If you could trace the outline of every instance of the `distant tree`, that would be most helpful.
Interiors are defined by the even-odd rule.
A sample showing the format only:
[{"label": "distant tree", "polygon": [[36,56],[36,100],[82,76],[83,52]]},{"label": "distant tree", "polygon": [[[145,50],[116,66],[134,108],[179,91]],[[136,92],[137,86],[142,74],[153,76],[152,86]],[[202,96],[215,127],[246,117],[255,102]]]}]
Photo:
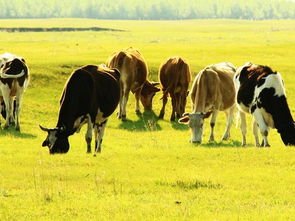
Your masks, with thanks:
[{"label": "distant tree", "polygon": [[165,19],[169,20],[174,19],[193,19],[216,18],[249,19],[295,19],[295,0],[203,0],[151,0],[147,1],[137,0],[51,0],[25,0],[0,0],[0,18],[36,18],[59,17],[80,17],[102,19],[143,19],[160,20]]}]

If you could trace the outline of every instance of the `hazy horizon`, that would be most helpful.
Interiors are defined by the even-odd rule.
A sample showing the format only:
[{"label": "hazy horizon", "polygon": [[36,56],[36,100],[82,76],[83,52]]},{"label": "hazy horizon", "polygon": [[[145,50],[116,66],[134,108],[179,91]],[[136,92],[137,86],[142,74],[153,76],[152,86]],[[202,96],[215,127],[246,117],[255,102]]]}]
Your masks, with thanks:
[{"label": "hazy horizon", "polygon": [[178,0],[152,0],[145,2],[137,0],[66,0],[61,2],[57,0],[48,1],[30,0],[25,1],[11,0],[8,2],[4,0],[0,0],[0,18],[80,18],[109,19],[155,20],[172,20],[195,19],[215,19],[219,18],[236,19],[262,20],[271,19],[295,19],[295,0],[249,0],[247,1],[241,0],[182,0],[180,4]]}]

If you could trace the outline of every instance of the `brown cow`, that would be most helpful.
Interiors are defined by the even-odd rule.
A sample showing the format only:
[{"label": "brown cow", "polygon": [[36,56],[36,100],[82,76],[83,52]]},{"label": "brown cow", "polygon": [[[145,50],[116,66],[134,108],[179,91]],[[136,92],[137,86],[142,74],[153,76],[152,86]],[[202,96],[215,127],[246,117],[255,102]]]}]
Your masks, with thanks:
[{"label": "brown cow", "polygon": [[151,83],[147,78],[148,74],[148,70],[147,65],[143,57],[138,50],[134,49],[131,47],[124,50],[120,51],[114,54],[109,58],[107,62],[107,66],[111,68],[116,68],[120,71],[121,75],[120,81],[121,85],[121,93],[120,100],[118,117],[123,120],[126,120],[126,109],[129,93],[130,91],[135,94],[136,103],[136,107],[135,109],[136,113],[140,113],[140,109],[139,100],[140,99],[143,105],[145,110],[152,110],[152,100],[155,94],[160,90],[155,86],[160,83]]},{"label": "brown cow", "polygon": [[170,120],[173,121],[175,120],[175,113],[179,119],[185,111],[186,102],[186,98],[188,93],[188,87],[191,80],[191,75],[189,66],[182,58],[178,57],[171,57],[160,67],[159,74],[159,79],[162,87],[163,95],[162,100],[163,98],[163,105],[158,118],[163,118],[165,113],[165,108],[168,98],[168,94],[170,95],[172,104],[172,111]]},{"label": "brown cow", "polygon": [[203,123],[205,118],[209,117],[212,112],[212,115],[210,123],[211,129],[210,137],[209,141],[214,141],[214,128],[218,110],[225,111],[227,118],[227,127],[225,132],[222,138],[224,140],[228,139],[230,135],[230,129],[233,119],[233,114],[235,105],[235,91],[233,79],[236,69],[232,64],[228,63],[221,63],[217,64],[211,65],[200,71],[196,77],[193,83],[191,94],[193,105],[193,113],[185,113],[181,119],[179,119],[179,123],[188,123],[192,131],[192,135],[191,142],[196,143],[201,143],[202,141]]}]

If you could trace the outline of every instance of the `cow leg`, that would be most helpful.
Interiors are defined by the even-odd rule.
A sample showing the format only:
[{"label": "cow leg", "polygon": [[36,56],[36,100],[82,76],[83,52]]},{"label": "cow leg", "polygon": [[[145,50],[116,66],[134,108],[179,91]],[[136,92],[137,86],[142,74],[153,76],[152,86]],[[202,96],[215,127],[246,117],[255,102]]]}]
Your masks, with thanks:
[{"label": "cow leg", "polygon": [[263,137],[262,145],[260,146],[268,147],[270,146],[268,142],[267,135],[268,137],[268,126],[267,126],[261,113],[259,110],[260,109],[256,109],[253,113],[253,115],[256,121],[257,122],[260,129],[260,131]]},{"label": "cow leg", "polygon": [[252,126],[252,130],[254,135],[255,141],[255,143],[256,147],[260,147],[258,132],[258,127],[257,123],[253,117]]},{"label": "cow leg", "polygon": [[168,100],[167,96],[164,92],[163,96],[162,101],[163,99],[163,103],[159,116],[159,118],[162,119],[164,118],[165,110],[166,105]]},{"label": "cow leg", "polygon": [[16,97],[15,108],[15,123],[16,121],[15,129],[18,131],[20,131],[20,124],[19,119],[21,108],[22,97],[23,95],[24,89],[21,87],[19,87],[17,91]]},{"label": "cow leg", "polygon": [[175,121],[175,117],[176,107],[176,96],[173,94],[171,94],[171,99],[172,107],[172,111],[170,119],[170,121]]},{"label": "cow leg", "polygon": [[8,128],[10,124],[10,119],[13,111],[13,107],[12,109],[11,104],[13,104],[13,100],[11,96],[10,95],[10,89],[7,87],[5,87],[4,90],[2,90],[3,99],[5,104],[6,116],[6,121],[4,127],[4,129],[8,129]]},{"label": "cow leg", "polygon": [[96,153],[100,153],[101,151],[101,144],[103,139],[102,139],[104,135],[105,127],[106,129],[107,120],[106,120],[101,124],[96,124],[95,129],[95,151],[94,156],[96,156]]},{"label": "cow leg", "polygon": [[87,145],[87,153],[91,153],[91,145],[92,137],[93,127],[93,123],[91,122],[91,118],[92,117],[88,116],[87,129],[85,136],[85,138]]},{"label": "cow leg", "polygon": [[178,93],[175,95],[176,103],[176,117],[179,118],[182,116],[181,105],[181,95],[182,94]]},{"label": "cow leg", "polygon": [[185,111],[186,101],[187,92],[185,91],[185,93],[182,93],[181,97],[180,95],[180,109],[178,110],[180,110],[179,114],[180,116],[178,117],[182,117],[182,115]]},{"label": "cow leg", "polygon": [[135,94],[136,105],[135,110],[136,113],[138,114],[142,113],[140,111],[140,101],[139,103],[140,99],[141,89],[140,89],[136,91]]},{"label": "cow leg", "polygon": [[232,107],[228,110],[225,111],[226,117],[227,119],[226,130],[222,138],[222,140],[228,140],[230,137],[230,130],[233,122],[234,114],[235,106]]},{"label": "cow leg", "polygon": [[216,109],[214,112],[213,110],[212,116],[210,122],[211,131],[210,134],[209,142],[211,142],[215,140],[214,137],[214,129],[216,120],[218,113],[218,112]]},{"label": "cow leg", "polygon": [[242,146],[246,146],[246,137],[247,129],[246,118],[246,114],[244,112],[240,111],[239,110],[239,114],[241,121],[240,129],[241,129],[243,139],[242,137]]},{"label": "cow leg", "polygon": [[122,113],[119,113],[119,118],[123,121],[127,120],[126,119],[126,111],[127,103],[129,95],[130,90],[129,88],[125,88],[123,91],[123,93],[120,105],[120,112]]}]

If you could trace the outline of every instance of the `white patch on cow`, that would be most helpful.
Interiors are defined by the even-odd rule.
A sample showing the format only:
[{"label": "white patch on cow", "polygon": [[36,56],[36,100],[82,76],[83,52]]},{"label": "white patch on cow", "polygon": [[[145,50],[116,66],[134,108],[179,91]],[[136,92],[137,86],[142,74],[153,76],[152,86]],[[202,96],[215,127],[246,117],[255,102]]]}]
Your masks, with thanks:
[{"label": "white patch on cow", "polygon": [[106,120],[108,118],[104,118],[103,116],[103,112],[101,112],[99,108],[98,109],[95,121],[96,124],[100,124]]},{"label": "white patch on cow", "polygon": [[191,137],[191,141],[192,143],[196,142],[200,143],[202,142],[203,126],[204,121],[203,116],[203,114],[199,112],[195,112],[197,113],[190,113],[189,116],[189,123],[188,123],[191,130],[192,135]]},{"label": "white patch on cow", "polygon": [[90,115],[88,114],[87,113],[86,117],[82,116],[78,117],[75,121],[74,124],[73,128],[74,127],[75,130],[76,128],[76,133],[79,133],[83,125],[89,121]]},{"label": "white patch on cow", "polygon": [[19,74],[15,75],[7,75],[6,72],[1,71],[0,73],[0,77],[3,78],[17,78],[22,77],[25,73],[24,69],[23,72],[22,70]]}]

